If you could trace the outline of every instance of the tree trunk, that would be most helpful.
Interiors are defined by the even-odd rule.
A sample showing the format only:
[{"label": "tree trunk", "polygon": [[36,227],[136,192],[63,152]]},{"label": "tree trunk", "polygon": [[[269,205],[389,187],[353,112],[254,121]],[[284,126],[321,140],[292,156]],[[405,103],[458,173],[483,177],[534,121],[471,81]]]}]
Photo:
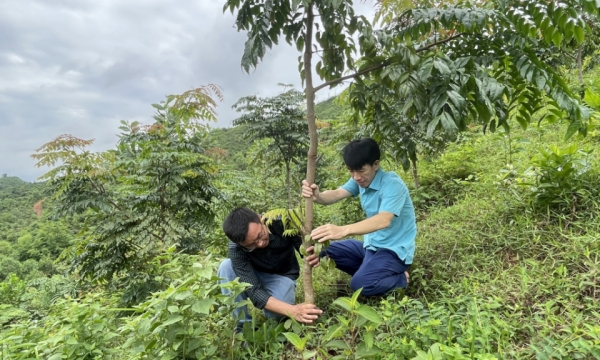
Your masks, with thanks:
[{"label": "tree trunk", "polygon": [[580,86],[579,95],[580,93],[580,98],[583,100],[585,96],[585,87],[583,78],[582,67],[582,46],[581,44],[578,48],[577,53],[577,61],[578,77]]},{"label": "tree trunk", "polygon": [[417,162],[416,160],[412,161],[411,159],[412,167],[412,173],[414,181],[415,189],[418,190],[420,185],[419,186],[418,171],[417,166]]},{"label": "tree trunk", "polygon": [[[307,156],[307,167],[306,180],[309,184],[313,184],[315,180],[318,137],[316,128],[314,108],[315,106],[315,90],[313,85],[312,72],[312,50],[313,28],[314,16],[312,3],[306,7],[306,31],[305,38],[304,69],[306,86],[305,90],[307,105],[307,119],[310,141],[310,145]],[[303,269],[303,279],[305,302],[309,304],[314,304],[314,291],[312,281],[312,267],[306,262],[304,262]],[[306,206],[304,228],[304,235],[311,234],[313,226],[313,203],[312,199],[306,199]],[[312,240],[303,238],[303,245],[306,249],[312,245]]]},{"label": "tree trunk", "polygon": [[286,167],[286,179],[287,199],[287,208],[289,209],[293,209],[291,192],[290,175],[290,166],[289,161],[285,161]]}]

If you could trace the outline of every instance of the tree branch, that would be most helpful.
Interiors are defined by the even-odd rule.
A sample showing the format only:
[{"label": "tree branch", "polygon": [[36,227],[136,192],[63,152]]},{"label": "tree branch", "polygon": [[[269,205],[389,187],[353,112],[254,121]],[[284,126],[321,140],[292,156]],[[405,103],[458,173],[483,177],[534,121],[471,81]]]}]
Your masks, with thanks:
[{"label": "tree branch", "polygon": [[377,65],[376,65],[366,69],[360,71],[353,74],[341,77],[340,78],[328,81],[314,88],[314,92],[316,92],[325,87],[333,85],[346,80],[351,79],[370,72],[384,67],[388,65],[387,63],[382,63]]},{"label": "tree branch", "polygon": [[455,39],[463,35],[462,33],[458,33],[447,38],[430,44],[416,50],[414,51],[417,53],[424,51],[425,51],[431,48],[445,43]]},{"label": "tree branch", "polygon": [[[314,93],[325,87],[337,84],[346,80],[354,78],[384,67],[390,64],[386,62],[382,63],[357,72],[353,74],[341,77],[340,78],[328,81],[314,88]],[[447,38],[427,45],[421,48],[415,50],[415,54],[424,51],[425,51],[431,48],[445,43],[455,39],[463,35],[462,33],[458,33]]]}]

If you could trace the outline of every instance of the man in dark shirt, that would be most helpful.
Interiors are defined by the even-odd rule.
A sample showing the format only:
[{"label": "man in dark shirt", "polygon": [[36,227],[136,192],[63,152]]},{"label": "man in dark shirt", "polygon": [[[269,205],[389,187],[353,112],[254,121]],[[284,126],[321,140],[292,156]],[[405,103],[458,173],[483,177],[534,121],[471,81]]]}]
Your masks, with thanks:
[{"label": "man in dark shirt", "polygon": [[[239,277],[239,281],[251,284],[250,288],[236,298],[237,302],[250,298],[254,306],[263,310],[264,314],[269,318],[281,319],[286,316],[291,317],[300,322],[311,323],[323,312],[314,305],[310,304],[295,304],[295,293],[296,281],[299,276],[299,265],[295,255],[301,244],[301,238],[297,236],[283,236],[283,223],[279,220],[275,220],[268,228],[262,221],[258,214],[247,208],[239,208],[232,211],[226,218],[223,224],[223,230],[231,241],[228,248],[229,258],[224,260],[220,265],[218,275],[225,283]],[[239,319],[238,328],[242,327],[244,322],[252,320],[245,305],[234,310],[234,315]],[[223,289],[223,294],[228,294],[228,290]]]}]

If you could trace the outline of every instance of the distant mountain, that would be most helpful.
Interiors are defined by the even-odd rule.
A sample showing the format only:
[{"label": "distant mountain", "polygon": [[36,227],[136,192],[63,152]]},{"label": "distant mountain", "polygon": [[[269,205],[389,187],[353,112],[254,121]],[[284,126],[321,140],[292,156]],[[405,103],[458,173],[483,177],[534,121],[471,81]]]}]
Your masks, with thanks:
[{"label": "distant mountain", "polygon": [[337,119],[341,115],[346,108],[336,103],[335,104],[336,97],[332,97],[328,99],[315,105],[315,114],[319,120],[324,121]]},{"label": "distant mountain", "polygon": [[34,206],[43,199],[43,192],[45,184],[41,183],[30,183],[17,178],[4,175],[0,177],[0,240],[7,240],[14,241],[16,237],[21,230],[26,228],[37,219]]},{"label": "distant mountain", "polygon": [[[244,156],[244,151],[249,146],[243,138],[247,125],[240,125],[235,127],[225,128],[216,128],[210,131],[209,147],[217,148],[224,151],[226,164],[232,164],[234,168],[242,170],[245,164],[239,159]],[[334,102],[336,98],[332,97],[315,105],[315,112],[316,116],[319,121],[327,121],[335,119],[341,115],[345,109],[343,106],[339,105]]]}]

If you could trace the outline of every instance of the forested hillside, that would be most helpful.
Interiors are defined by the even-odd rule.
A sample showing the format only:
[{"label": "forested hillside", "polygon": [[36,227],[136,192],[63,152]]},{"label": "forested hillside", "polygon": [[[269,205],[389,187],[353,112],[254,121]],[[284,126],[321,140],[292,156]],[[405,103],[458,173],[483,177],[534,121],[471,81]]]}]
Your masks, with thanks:
[{"label": "forested hillside", "polygon": [[18,236],[19,231],[27,227],[37,219],[34,209],[35,204],[43,199],[43,184],[31,184],[14,177],[10,177],[5,175],[0,178],[0,240],[15,241]]},{"label": "forested hillside", "polygon": [[[480,127],[471,129],[441,155],[423,158],[419,165],[419,186],[416,190],[413,176],[387,155],[382,167],[399,172],[410,188],[418,217],[417,259],[411,270],[411,284],[406,292],[399,291],[382,298],[358,300],[374,309],[369,323],[349,323],[349,330],[360,333],[374,330],[373,346],[392,357],[417,356],[422,350],[462,359],[485,354],[499,358],[531,358],[563,354],[563,358],[597,357],[600,282],[596,276],[600,263],[594,254],[600,250],[598,218],[600,170],[596,150],[600,137],[595,130],[585,138],[563,141],[566,124],[556,123],[508,133],[483,134]],[[123,319],[109,309],[124,301],[122,290],[89,288],[72,299],[60,294],[72,294],[77,279],[73,277],[26,283],[14,277],[3,282],[4,322],[3,351],[19,359],[29,341],[47,354],[73,351],[82,355],[93,343],[97,352],[112,358],[122,357],[124,351],[138,352],[132,344],[143,344],[146,353],[156,354],[170,342],[168,332],[191,327],[197,335],[180,337],[200,343],[206,357],[226,357],[229,350],[241,357],[264,358],[291,356],[297,351],[282,333],[290,331],[307,340],[307,349],[332,349],[331,331],[356,314],[339,303],[349,277],[334,270],[316,272],[317,305],[328,313],[315,326],[279,325],[268,323],[256,312],[260,331],[243,334],[250,347],[242,348],[231,342],[215,344],[211,339],[226,337],[233,340],[233,320],[226,315],[232,304],[220,296],[212,277],[219,260],[226,256],[226,241],[216,221],[213,235],[205,239],[203,247],[187,256],[167,249],[145,270],[164,275],[161,290],[133,308],[138,310]],[[226,209],[243,204],[262,211],[284,204],[275,189],[281,185],[274,174],[267,175],[265,168],[253,166],[217,181]],[[30,205],[39,198],[43,185],[3,178],[3,191],[21,196],[12,200],[11,207],[21,209],[30,222],[22,222],[20,232],[4,242],[25,238],[44,239],[34,229],[51,225],[50,220],[37,220]],[[348,177],[339,160],[338,143],[321,143],[326,160],[319,167],[327,188],[339,185]],[[316,207],[317,223],[355,221],[362,216],[356,200],[333,207]],[[42,251],[44,241],[25,250]],[[33,323],[31,316],[42,316],[45,321]],[[87,321],[94,321],[95,329],[84,328]],[[69,321],[76,318],[84,319],[80,325]],[[555,325],[559,323],[563,331],[556,332]]]},{"label": "forested hillside", "polygon": [[57,270],[54,262],[60,254],[74,239],[75,231],[72,226],[67,225],[66,219],[49,219],[52,212],[51,202],[47,201],[44,192],[46,188],[44,183],[28,183],[14,177],[1,177],[0,182],[0,278],[3,279],[13,273],[24,279],[33,279],[43,276],[52,276]]},{"label": "forested hillside", "polygon": [[[415,360],[514,359],[600,359],[600,134],[599,25],[600,6],[591,1],[427,3],[378,2],[376,19],[380,29],[356,14],[349,0],[276,2],[227,0],[227,7],[235,12],[238,28],[249,32],[241,67],[247,71],[257,66],[280,33],[304,51],[304,91],[286,87],[274,97],[245,96],[235,104],[240,116],[229,129],[211,129],[222,90],[207,84],[152,104],[156,114],[145,123],[122,120],[115,148],[100,152],[90,151],[93,141],[64,134],[42,145],[32,156],[39,166],[51,169],[40,177],[43,183],[29,184],[12,177],[0,178],[0,359],[411,359]],[[417,218],[416,253],[407,287],[369,298],[350,288],[350,277],[324,262],[314,270],[302,259],[314,239],[302,226],[355,224],[366,218],[358,198],[348,198],[326,207],[300,197],[300,181],[313,175],[321,190],[337,188],[362,169],[349,169],[342,161],[341,150],[351,139],[375,138],[382,148],[381,168],[397,173],[407,186]],[[294,253],[301,269],[294,302],[312,301],[323,312],[313,324],[301,324],[295,320],[271,321],[248,301],[234,302],[249,286],[237,280],[223,283],[216,274],[231,244],[222,230],[226,214],[241,205],[285,222],[287,234],[302,234],[304,255]],[[312,106],[314,92],[352,78],[353,84],[337,98]],[[267,231],[259,231],[252,245],[242,244],[239,257],[270,245]],[[240,330],[232,311],[247,303],[253,319]],[[350,57],[359,44],[360,60]],[[319,27],[311,22],[320,15]],[[313,64],[319,78],[312,78]]]}]

